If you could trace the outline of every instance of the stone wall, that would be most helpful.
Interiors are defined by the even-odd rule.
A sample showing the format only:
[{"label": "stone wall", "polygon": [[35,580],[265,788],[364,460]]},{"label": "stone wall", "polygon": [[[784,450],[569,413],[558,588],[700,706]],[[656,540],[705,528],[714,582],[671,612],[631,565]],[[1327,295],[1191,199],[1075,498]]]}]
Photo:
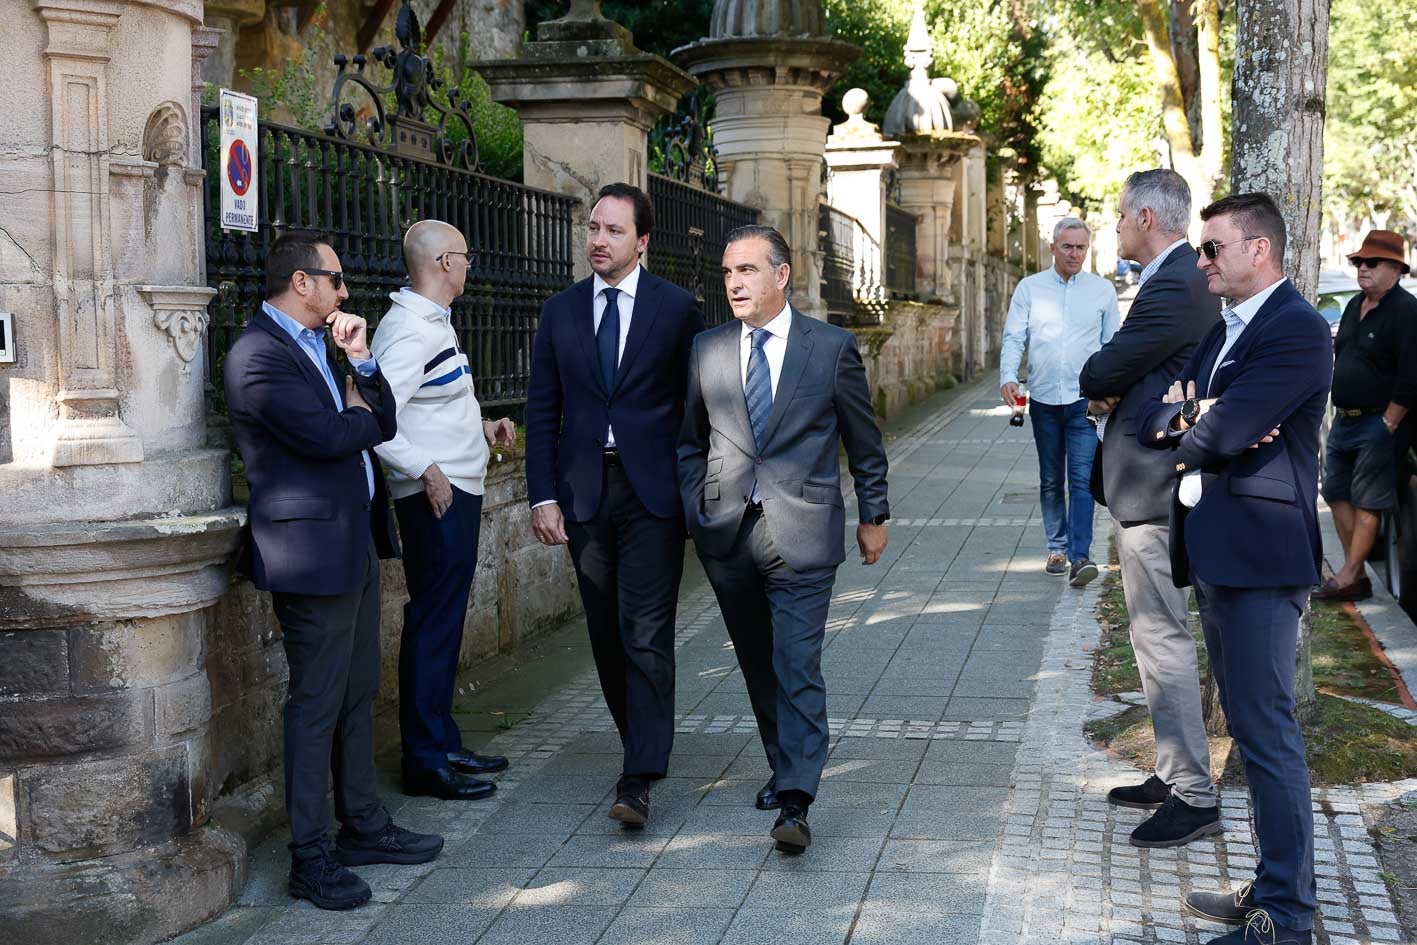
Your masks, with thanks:
[{"label": "stone wall", "polygon": [[[256,806],[274,803],[272,810],[246,810],[267,825],[280,813],[280,791],[264,790],[264,781],[278,776],[281,757],[281,717],[287,674],[280,630],[271,609],[270,596],[243,579],[237,580],[213,610],[206,650],[206,666],[211,685],[211,779],[225,793],[257,798]],[[565,548],[547,548],[537,543],[530,530],[523,465],[519,459],[492,465],[487,478],[477,576],[466,619],[460,664],[463,668],[514,649],[578,613],[581,609],[569,556]],[[397,658],[407,593],[400,561],[383,563],[381,640],[383,656],[379,708],[389,708],[397,702]]]},{"label": "stone wall", "polygon": [[951,371],[959,313],[958,305],[897,301],[889,304],[879,325],[851,328],[858,338],[877,415],[885,419],[938,389],[953,385],[957,379]]}]

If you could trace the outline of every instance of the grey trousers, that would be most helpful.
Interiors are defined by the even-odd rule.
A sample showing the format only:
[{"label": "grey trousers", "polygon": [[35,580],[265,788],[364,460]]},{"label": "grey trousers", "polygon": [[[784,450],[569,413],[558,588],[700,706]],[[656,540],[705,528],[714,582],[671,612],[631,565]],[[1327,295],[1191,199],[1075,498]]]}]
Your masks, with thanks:
[{"label": "grey trousers", "polygon": [[1203,721],[1195,639],[1188,630],[1188,590],[1173,586],[1168,548],[1169,528],[1164,524],[1123,524],[1113,519],[1132,642],[1155,733],[1157,776],[1171,786],[1175,796],[1195,807],[1215,807],[1219,797],[1210,775],[1208,744]]}]

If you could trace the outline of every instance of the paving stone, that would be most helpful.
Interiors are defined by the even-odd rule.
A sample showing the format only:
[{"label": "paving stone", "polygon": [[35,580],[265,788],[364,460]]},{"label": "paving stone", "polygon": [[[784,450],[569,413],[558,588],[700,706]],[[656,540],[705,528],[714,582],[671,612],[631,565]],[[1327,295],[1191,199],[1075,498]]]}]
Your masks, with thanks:
[{"label": "paving stone", "polygon": [[[509,869],[500,867],[474,868],[444,868],[431,873],[402,897],[402,902],[418,904],[457,904],[483,909],[497,910],[506,906],[537,872],[531,869]],[[361,877],[366,875],[366,869],[360,868]]]},{"label": "paving stone", "polygon": [[662,945],[671,941],[677,945],[716,945],[736,914],[730,909],[711,909],[627,908],[620,913],[599,941],[599,945]]},{"label": "paving stone", "polygon": [[629,902],[631,908],[647,908],[694,909],[701,908],[735,910],[744,900],[758,873],[751,869],[734,870],[698,867],[690,868],[675,868],[660,865],[650,870],[635,891]]},{"label": "paving stone", "polygon": [[613,921],[618,911],[615,907],[563,906],[514,907],[502,911],[479,941],[477,945],[545,945],[553,942],[559,945],[592,945]]},{"label": "paving stone", "polygon": [[498,917],[501,908],[471,908],[456,905],[407,903],[391,906],[381,921],[363,941],[361,945],[464,945],[477,939]]}]

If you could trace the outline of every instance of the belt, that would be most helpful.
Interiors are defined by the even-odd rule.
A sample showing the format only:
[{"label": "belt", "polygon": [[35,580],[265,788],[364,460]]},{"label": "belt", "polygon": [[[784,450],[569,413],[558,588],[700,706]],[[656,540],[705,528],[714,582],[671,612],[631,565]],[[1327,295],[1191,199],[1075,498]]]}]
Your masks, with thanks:
[{"label": "belt", "polygon": [[746,504],[746,512],[760,514],[763,512],[763,506],[761,502],[751,502],[751,501]]},{"label": "belt", "polygon": [[602,450],[604,466],[617,468],[622,466],[619,452],[617,448],[609,447]]},{"label": "belt", "polygon": [[1357,417],[1381,414],[1385,412],[1386,407],[1368,408],[1339,408],[1335,407],[1335,413],[1340,416],[1352,418]]}]

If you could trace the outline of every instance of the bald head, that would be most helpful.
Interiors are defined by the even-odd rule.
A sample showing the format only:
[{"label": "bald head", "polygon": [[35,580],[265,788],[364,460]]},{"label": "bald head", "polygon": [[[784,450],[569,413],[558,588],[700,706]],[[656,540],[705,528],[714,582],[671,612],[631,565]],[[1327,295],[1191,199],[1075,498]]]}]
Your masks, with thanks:
[{"label": "bald head", "polygon": [[403,254],[414,291],[445,306],[462,293],[470,263],[465,237],[452,225],[436,220],[423,220],[412,225],[406,232],[403,242]]}]

